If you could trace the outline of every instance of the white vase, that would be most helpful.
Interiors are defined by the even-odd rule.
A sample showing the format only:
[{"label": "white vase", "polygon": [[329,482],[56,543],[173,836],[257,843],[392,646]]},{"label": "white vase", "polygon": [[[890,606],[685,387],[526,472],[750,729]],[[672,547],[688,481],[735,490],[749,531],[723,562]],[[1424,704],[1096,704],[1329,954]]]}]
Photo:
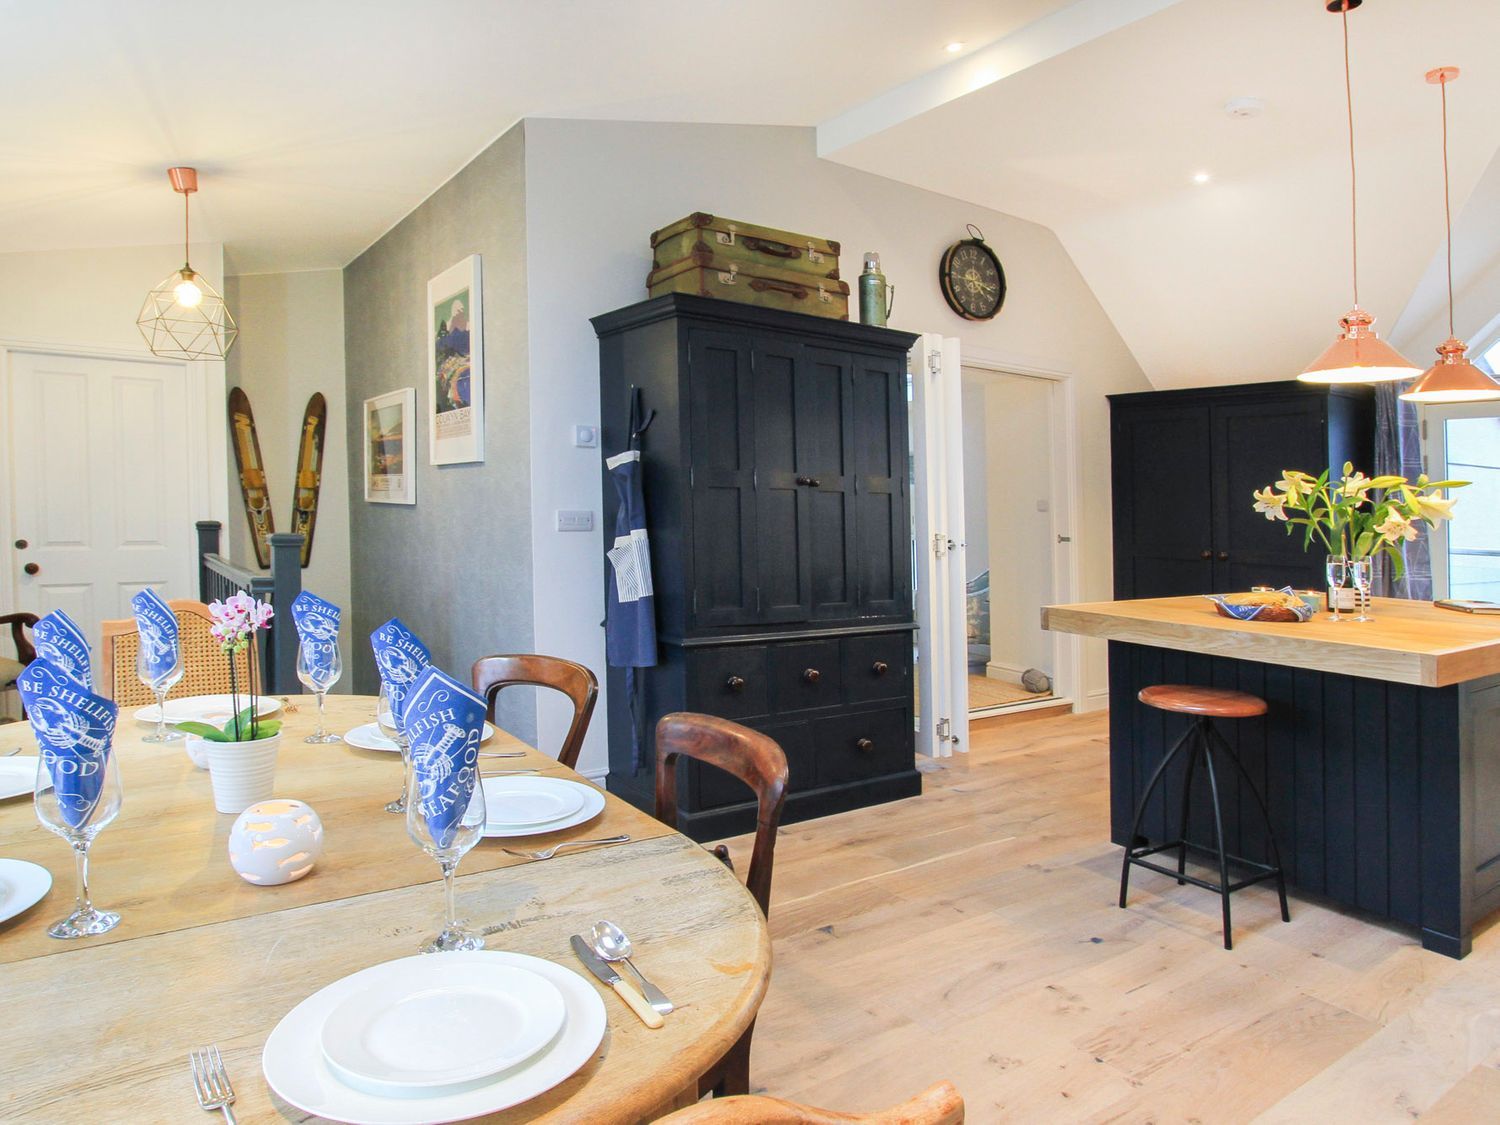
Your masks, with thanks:
[{"label": "white vase", "polygon": [[183,740],[183,748],[193,765],[200,770],[207,770],[209,766],[207,749],[209,742],[197,735],[187,734]]},{"label": "white vase", "polygon": [[208,756],[215,807],[218,812],[238,815],[251,805],[271,798],[274,793],[276,759],[281,739],[281,732],[252,742],[207,742]]}]

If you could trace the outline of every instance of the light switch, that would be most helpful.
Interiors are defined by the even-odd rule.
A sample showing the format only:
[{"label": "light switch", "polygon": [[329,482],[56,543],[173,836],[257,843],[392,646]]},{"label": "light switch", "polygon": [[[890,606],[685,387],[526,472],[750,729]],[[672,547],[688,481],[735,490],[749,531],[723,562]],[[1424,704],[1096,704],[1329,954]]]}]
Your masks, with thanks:
[{"label": "light switch", "polygon": [[589,510],[557,510],[555,515],[556,521],[556,530],[560,532],[589,532],[593,530],[593,512]]},{"label": "light switch", "polygon": [[598,444],[598,427],[590,425],[580,424],[573,427],[573,444],[579,448],[596,448]]}]

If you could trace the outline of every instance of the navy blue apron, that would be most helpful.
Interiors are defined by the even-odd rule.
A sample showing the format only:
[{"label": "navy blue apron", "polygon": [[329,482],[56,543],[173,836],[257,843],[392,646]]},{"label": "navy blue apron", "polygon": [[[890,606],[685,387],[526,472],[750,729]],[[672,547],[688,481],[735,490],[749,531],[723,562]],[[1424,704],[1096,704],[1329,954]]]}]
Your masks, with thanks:
[{"label": "navy blue apron", "polygon": [[657,665],[655,607],[646,516],[643,492],[641,454],[636,444],[651,419],[639,421],[639,393],[632,397],[630,448],[605,461],[618,493],[614,541],[607,555],[611,570],[607,581],[606,648],[607,664],[626,669],[625,683],[631,715],[631,758],[633,771],[638,774],[646,767],[640,721],[644,711],[636,669]]}]

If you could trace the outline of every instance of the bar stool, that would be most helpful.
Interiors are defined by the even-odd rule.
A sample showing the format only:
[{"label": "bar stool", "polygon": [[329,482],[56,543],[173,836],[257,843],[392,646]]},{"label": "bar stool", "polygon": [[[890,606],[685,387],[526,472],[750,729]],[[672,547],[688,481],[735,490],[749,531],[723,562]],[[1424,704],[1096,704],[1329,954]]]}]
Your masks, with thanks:
[{"label": "bar stool", "polygon": [[[1212,724],[1214,719],[1252,718],[1267,713],[1267,703],[1257,696],[1232,690],[1186,685],[1153,685],[1140,690],[1138,699],[1149,707],[1192,716],[1191,724],[1163,758],[1152,775],[1136,809],[1122,865],[1119,907],[1126,908],[1130,868],[1136,865],[1218,893],[1222,903],[1223,942],[1226,950],[1232,949],[1230,894],[1270,878],[1276,879],[1283,921],[1290,922],[1283,869],[1267,809],[1261,794],[1229,744]],[[1265,822],[1273,866],[1226,854],[1218,782],[1214,761],[1216,754],[1232,763],[1252,796]],[[1187,823],[1194,772],[1200,758],[1206,770],[1212,799],[1219,880],[1217,884],[1185,873]],[[1180,836],[1172,841],[1154,846],[1138,834],[1146,807],[1173,760],[1181,754],[1188,755],[1181,799]],[[1149,861],[1146,857],[1177,848],[1177,871]],[[1255,873],[1249,878],[1230,884],[1227,864],[1231,859]]]}]

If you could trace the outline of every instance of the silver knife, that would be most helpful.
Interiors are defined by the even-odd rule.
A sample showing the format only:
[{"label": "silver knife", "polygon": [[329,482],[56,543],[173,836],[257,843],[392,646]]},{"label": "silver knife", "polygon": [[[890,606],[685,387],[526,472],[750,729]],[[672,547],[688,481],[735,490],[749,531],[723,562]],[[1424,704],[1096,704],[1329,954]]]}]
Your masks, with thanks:
[{"label": "silver knife", "polygon": [[635,1013],[648,1028],[656,1029],[662,1027],[664,1022],[662,1015],[649,1005],[641,993],[595,953],[581,935],[574,934],[569,940],[578,959],[601,981],[610,987]]}]

